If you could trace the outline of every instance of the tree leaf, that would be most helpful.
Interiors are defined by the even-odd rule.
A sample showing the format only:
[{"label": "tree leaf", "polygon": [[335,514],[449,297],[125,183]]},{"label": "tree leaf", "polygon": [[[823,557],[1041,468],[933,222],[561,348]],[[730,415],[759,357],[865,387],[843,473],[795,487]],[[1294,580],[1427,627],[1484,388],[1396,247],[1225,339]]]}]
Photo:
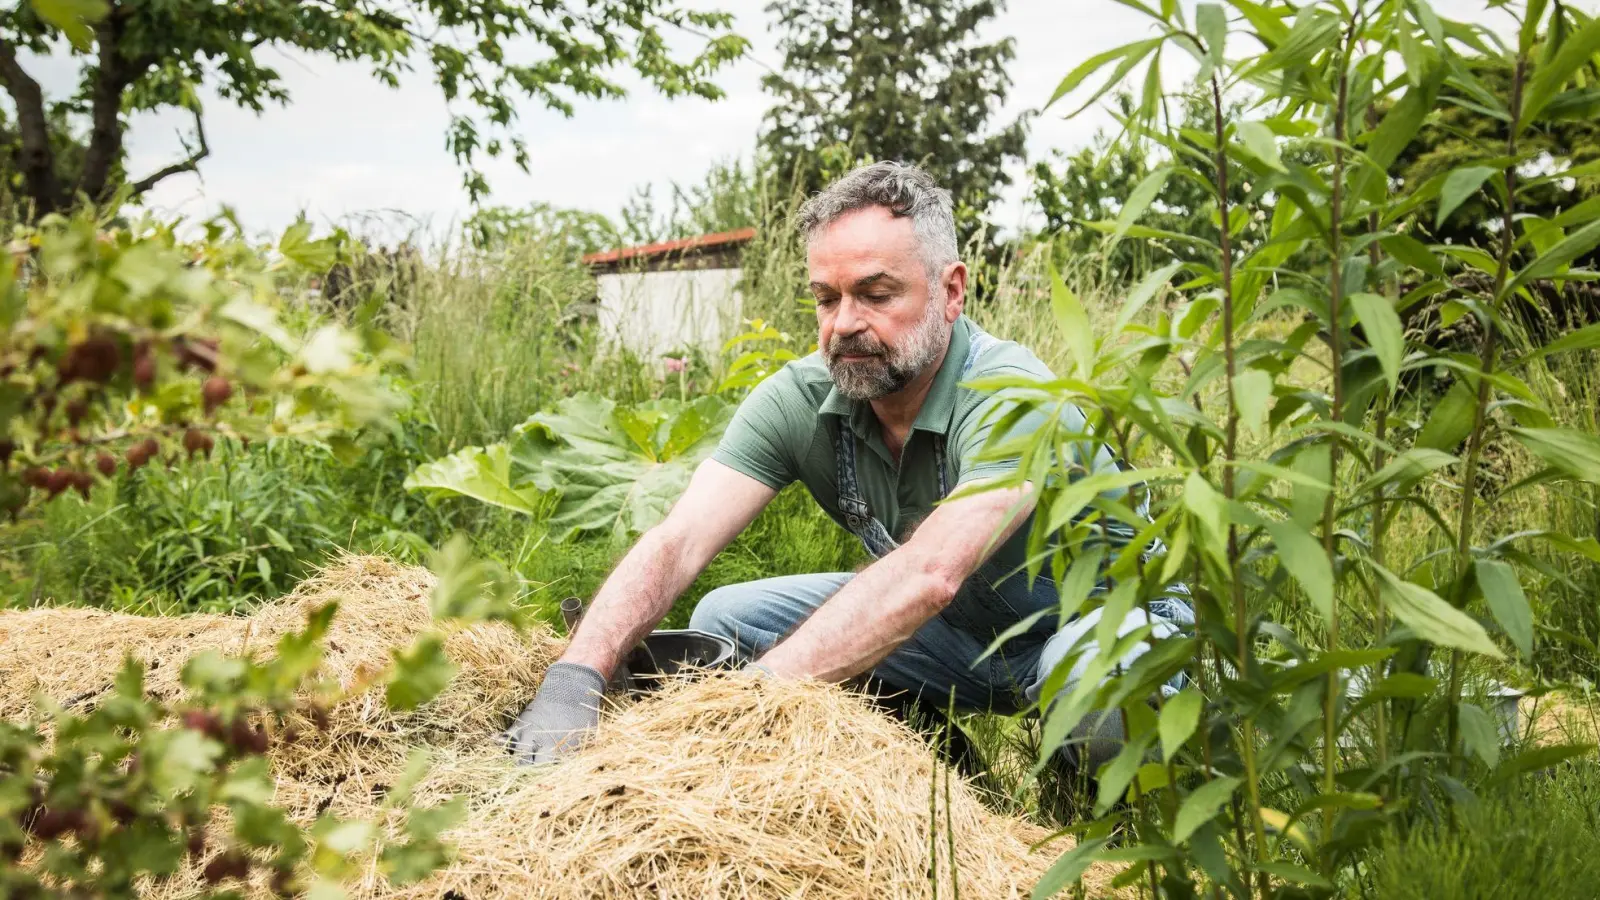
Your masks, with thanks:
[{"label": "tree leaf", "polygon": [[1404,352],[1404,342],[1403,325],[1388,298],[1375,294],[1363,292],[1352,294],[1347,298],[1363,328],[1368,343],[1375,351],[1391,393],[1397,392],[1400,365]]},{"label": "tree leaf", "polygon": [[1380,594],[1392,612],[1422,638],[1437,645],[1481,654],[1499,659],[1503,654],[1478,622],[1463,612],[1451,606],[1427,588],[1402,579],[1384,567],[1374,563],[1373,567],[1379,577]]},{"label": "tree leaf", "polygon": [[1144,178],[1130,193],[1123,205],[1116,220],[1116,228],[1112,234],[1112,242],[1120,240],[1137,221],[1160,193],[1166,182],[1175,171],[1173,167],[1167,166],[1156,170]]},{"label": "tree leaf", "polygon": [[1166,700],[1160,713],[1159,732],[1161,746],[1164,759],[1171,760],[1195,731],[1204,705],[1204,697],[1194,687],[1188,687]]},{"label": "tree leaf", "polygon": [[1435,276],[1443,276],[1445,272],[1436,255],[1422,242],[1408,235],[1396,233],[1382,238],[1380,243],[1384,250],[1396,259],[1406,264]]},{"label": "tree leaf", "polygon": [[1267,418],[1267,405],[1272,396],[1273,386],[1272,376],[1264,370],[1253,368],[1247,368],[1237,374],[1233,382],[1234,401],[1239,412],[1241,422],[1251,431],[1259,431],[1265,426]]},{"label": "tree leaf", "polygon": [[1474,563],[1478,585],[1493,615],[1525,659],[1532,660],[1533,632],[1532,613],[1515,571],[1508,563],[1494,559],[1477,559]]},{"label": "tree leaf", "polygon": [[1447,175],[1440,192],[1436,216],[1436,228],[1441,227],[1450,214],[1464,201],[1479,190],[1485,180],[1498,172],[1495,168],[1484,166],[1473,166],[1455,169]]},{"label": "tree leaf", "polygon": [[1600,245],[1600,220],[1595,220],[1574,231],[1548,251],[1541,254],[1518,273],[1504,288],[1501,296],[1509,296],[1524,285],[1532,281],[1552,277],[1574,260]]},{"label": "tree leaf", "polygon": [[[1213,69],[1221,68],[1224,62],[1224,55],[1227,32],[1227,23],[1225,11],[1221,5],[1216,3],[1199,3],[1196,7],[1195,18],[1197,31],[1205,45],[1206,64]],[[1207,76],[1202,74],[1197,80],[1203,81]]]},{"label": "tree leaf", "polygon": [[1079,377],[1088,378],[1093,371],[1095,339],[1086,313],[1079,299],[1067,286],[1052,262],[1050,269],[1052,306],[1058,324],[1072,353],[1074,366]]},{"label": "tree leaf", "polygon": [[91,24],[102,20],[109,10],[109,5],[103,0],[31,0],[31,4],[39,18],[60,29],[78,51],[88,51],[94,44],[94,34]]},{"label": "tree leaf", "polygon": [[1467,702],[1462,702],[1457,705],[1462,736],[1468,750],[1477,754],[1491,770],[1499,764],[1500,742],[1499,728],[1491,715],[1477,705]]},{"label": "tree leaf", "polygon": [[1472,429],[1476,408],[1476,394],[1463,379],[1454,381],[1442,399],[1436,403],[1415,443],[1415,447],[1447,451],[1456,449]]},{"label": "tree leaf", "polygon": [[1212,819],[1230,798],[1240,782],[1239,777],[1225,776],[1208,781],[1197,788],[1185,798],[1176,815],[1172,840],[1176,845],[1185,841],[1201,826]]},{"label": "tree leaf", "polygon": [[1594,484],[1600,484],[1600,438],[1568,428],[1522,428],[1514,427],[1509,430],[1531,451],[1552,466],[1577,479]]},{"label": "tree leaf", "polygon": [[409,651],[394,651],[395,667],[393,675],[386,688],[386,701],[391,708],[397,710],[411,710],[436,697],[449,683],[456,673],[456,667],[444,653],[442,637],[431,634],[420,637]]},{"label": "tree leaf", "polygon": [[1237,124],[1238,133],[1246,149],[1270,168],[1280,172],[1288,172],[1282,161],[1276,141],[1276,136],[1270,127],[1260,122],[1246,121]]},{"label": "tree leaf", "polygon": [[1580,69],[1587,65],[1600,50],[1600,18],[1591,18],[1581,28],[1569,35],[1554,57],[1536,68],[1529,82],[1524,96],[1521,119],[1518,123],[1519,133],[1539,118],[1545,107]]},{"label": "tree leaf", "polygon": [[1133,320],[1143,308],[1168,282],[1174,274],[1185,265],[1181,260],[1169,264],[1147,274],[1133,287],[1120,310],[1112,328],[1111,335],[1120,334]]},{"label": "tree leaf", "polygon": [[1442,451],[1425,448],[1413,447],[1389,461],[1382,469],[1362,482],[1353,493],[1359,496],[1391,482],[1396,483],[1403,492],[1426,474],[1459,462],[1458,457]]},{"label": "tree leaf", "polygon": [[1290,520],[1268,521],[1266,527],[1273,540],[1278,561],[1301,586],[1315,607],[1328,622],[1332,620],[1336,587],[1333,568],[1322,543],[1301,526]]},{"label": "tree leaf", "polygon": [[1047,900],[1078,881],[1082,874],[1094,861],[1094,856],[1107,842],[1106,837],[1093,840],[1083,840],[1060,857],[1041,878],[1031,893],[1031,900]]},{"label": "tree leaf", "polygon": [[1056,102],[1079,87],[1086,80],[1102,67],[1116,60],[1138,51],[1140,47],[1151,42],[1147,40],[1128,43],[1111,49],[1096,55],[1081,63],[1064,77],[1043,107],[1047,109]]}]

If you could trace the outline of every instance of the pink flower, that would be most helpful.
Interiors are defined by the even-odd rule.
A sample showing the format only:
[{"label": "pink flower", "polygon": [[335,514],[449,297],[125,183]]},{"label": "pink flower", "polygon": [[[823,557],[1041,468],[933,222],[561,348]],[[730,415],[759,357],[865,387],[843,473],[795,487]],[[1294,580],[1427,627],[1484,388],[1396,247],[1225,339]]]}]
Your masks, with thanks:
[{"label": "pink flower", "polygon": [[665,357],[666,370],[670,373],[681,373],[685,371],[686,367],[686,360],[682,358]]}]

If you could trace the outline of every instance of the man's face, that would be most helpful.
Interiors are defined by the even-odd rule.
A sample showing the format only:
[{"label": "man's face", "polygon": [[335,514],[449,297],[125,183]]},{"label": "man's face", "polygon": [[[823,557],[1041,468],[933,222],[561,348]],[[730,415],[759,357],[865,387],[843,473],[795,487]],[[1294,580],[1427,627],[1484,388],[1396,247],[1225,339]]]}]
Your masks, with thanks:
[{"label": "man's face", "polygon": [[931,284],[910,218],[896,218],[887,208],[875,207],[849,212],[815,234],[809,242],[807,258],[811,289],[817,301],[820,347],[839,392],[856,400],[874,400],[901,390],[941,356],[948,343],[951,324],[959,317],[964,303],[965,267],[960,263],[949,264]]}]

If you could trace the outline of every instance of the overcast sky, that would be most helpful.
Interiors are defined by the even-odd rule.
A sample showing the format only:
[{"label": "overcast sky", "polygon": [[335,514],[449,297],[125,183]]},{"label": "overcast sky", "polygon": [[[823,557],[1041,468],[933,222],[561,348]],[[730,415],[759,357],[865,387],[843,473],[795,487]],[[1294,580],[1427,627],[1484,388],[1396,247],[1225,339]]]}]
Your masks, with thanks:
[{"label": "overcast sky", "polygon": [[[393,91],[376,82],[365,67],[273,51],[293,102],[258,116],[213,97],[206,104],[210,151],[199,176],[188,174],[166,180],[148,197],[151,207],[195,217],[231,203],[251,229],[279,229],[303,209],[319,223],[370,210],[401,210],[440,229],[470,212],[457,166],[442,145],[448,109],[434,85],[421,73]],[[714,5],[737,13],[737,31],[753,43],[751,57],[723,70],[716,79],[728,96],[715,102],[692,99],[668,100],[642,86],[623,101],[581,102],[571,120],[524,102],[519,127],[531,150],[531,170],[525,174],[507,162],[486,165],[493,192],[490,203],[517,205],[537,201],[616,214],[636,184],[695,181],[715,159],[749,155],[769,98],[759,88],[763,67],[780,64],[762,0],[722,0]],[[1135,13],[1108,0],[1012,0],[984,37],[1014,36],[1017,50],[1007,115],[1040,106],[1068,70],[1089,55],[1149,31]],[[183,114],[138,116],[129,135],[129,170],[137,176],[183,156],[176,136],[189,127]],[[1030,141],[1031,156],[1086,142],[1106,117],[1089,114],[1067,123],[1054,116],[1036,121]],[[1020,186],[997,216],[1010,224],[1020,213]],[[46,81],[65,82],[66,70]]]},{"label": "overcast sky", "polygon": [[[147,197],[150,207],[195,218],[230,203],[251,230],[278,230],[304,209],[319,224],[370,211],[400,210],[440,232],[470,212],[458,168],[443,146],[447,106],[425,74],[415,75],[395,91],[376,82],[365,67],[269,50],[292,96],[291,104],[256,115],[212,96],[206,101],[209,155],[199,173],[170,177]],[[488,202],[515,206],[540,201],[615,215],[637,184],[695,181],[715,159],[749,155],[769,99],[758,86],[764,67],[780,64],[762,0],[705,0],[737,14],[736,30],[754,44],[749,58],[725,69],[716,78],[728,95],[720,100],[666,99],[641,85],[623,101],[581,102],[570,120],[530,103],[522,104],[519,128],[532,153],[528,174],[505,162],[485,164],[493,192]],[[1041,106],[1064,74],[1088,56],[1150,33],[1149,21],[1111,0],[1013,0],[982,37],[1014,37],[1017,45],[1006,116]],[[189,128],[186,113],[142,114],[131,125],[128,169],[136,177],[183,156],[177,134]],[[1030,160],[1086,144],[1110,119],[1098,109],[1067,122],[1054,110],[1034,123],[1029,142]],[[996,217],[1004,228],[1024,215],[1025,178],[1022,171]],[[47,89],[69,86],[72,71],[59,63],[35,60]],[[1481,3],[1448,0],[1440,5],[1455,15]],[[1183,56],[1169,54],[1166,71]]]}]

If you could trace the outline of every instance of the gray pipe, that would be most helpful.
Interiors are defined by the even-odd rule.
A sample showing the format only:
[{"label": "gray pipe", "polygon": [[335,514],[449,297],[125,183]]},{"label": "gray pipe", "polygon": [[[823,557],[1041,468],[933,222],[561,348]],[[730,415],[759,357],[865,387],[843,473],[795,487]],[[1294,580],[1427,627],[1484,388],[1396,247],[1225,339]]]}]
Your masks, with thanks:
[{"label": "gray pipe", "polygon": [[[571,596],[562,600],[559,608],[561,616],[568,632],[569,638],[574,635],[586,610],[584,602],[580,597]],[[618,663],[617,669],[608,683],[608,692],[626,692],[632,688],[632,677],[626,662]]]}]

